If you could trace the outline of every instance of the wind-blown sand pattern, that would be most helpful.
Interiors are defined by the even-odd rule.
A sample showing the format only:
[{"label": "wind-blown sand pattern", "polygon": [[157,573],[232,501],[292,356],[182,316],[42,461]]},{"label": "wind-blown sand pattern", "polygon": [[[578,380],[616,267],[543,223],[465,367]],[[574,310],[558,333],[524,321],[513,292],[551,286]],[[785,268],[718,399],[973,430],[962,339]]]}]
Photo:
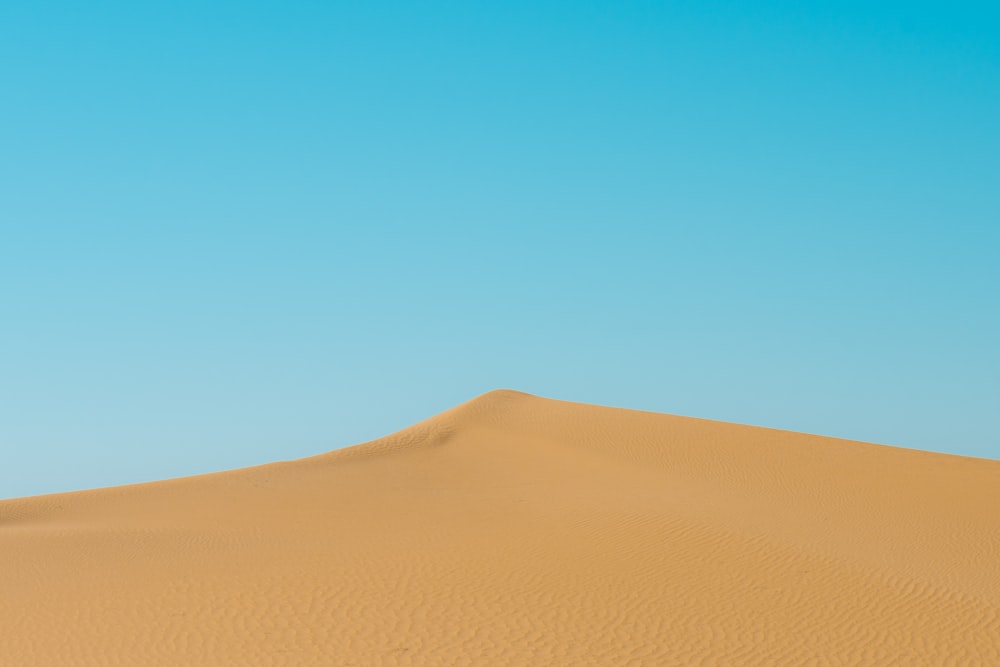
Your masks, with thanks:
[{"label": "wind-blown sand pattern", "polygon": [[316,457],[185,479],[0,502],[0,665],[12,667],[78,665],[655,665],[698,666],[731,665],[1000,665],[1000,463],[689,418],[561,402],[498,390],[386,438]]}]

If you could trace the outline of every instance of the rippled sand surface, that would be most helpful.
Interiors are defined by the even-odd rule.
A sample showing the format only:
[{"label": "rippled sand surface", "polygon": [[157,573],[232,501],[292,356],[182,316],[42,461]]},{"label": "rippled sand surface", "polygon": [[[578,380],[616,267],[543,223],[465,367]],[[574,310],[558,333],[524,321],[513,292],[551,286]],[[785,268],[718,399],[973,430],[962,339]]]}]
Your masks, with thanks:
[{"label": "rippled sand surface", "polygon": [[384,439],[298,461],[154,483],[0,502],[0,666],[115,665],[618,665],[713,666],[1000,665],[1000,463],[695,419],[562,402],[497,390]]}]

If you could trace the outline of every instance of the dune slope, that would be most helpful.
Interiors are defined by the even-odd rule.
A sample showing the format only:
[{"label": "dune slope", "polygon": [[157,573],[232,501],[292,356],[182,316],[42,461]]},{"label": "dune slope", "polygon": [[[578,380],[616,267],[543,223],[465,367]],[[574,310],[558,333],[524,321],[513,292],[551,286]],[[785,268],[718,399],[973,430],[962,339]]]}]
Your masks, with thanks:
[{"label": "dune slope", "polygon": [[0,502],[0,665],[760,665],[1000,665],[1000,463],[695,419],[554,401],[509,391],[497,390],[387,438],[302,460],[162,482]]}]

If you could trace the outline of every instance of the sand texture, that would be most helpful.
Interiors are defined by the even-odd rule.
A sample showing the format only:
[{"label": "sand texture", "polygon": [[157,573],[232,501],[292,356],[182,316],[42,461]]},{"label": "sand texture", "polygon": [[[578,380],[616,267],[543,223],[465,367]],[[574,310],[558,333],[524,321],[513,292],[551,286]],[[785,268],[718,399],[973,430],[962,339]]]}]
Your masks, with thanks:
[{"label": "sand texture", "polygon": [[495,391],[384,439],[306,459],[184,479],[0,502],[0,665],[7,667],[90,665],[598,665],[731,666],[1000,665],[1000,463],[703,420],[554,401],[510,391]]}]

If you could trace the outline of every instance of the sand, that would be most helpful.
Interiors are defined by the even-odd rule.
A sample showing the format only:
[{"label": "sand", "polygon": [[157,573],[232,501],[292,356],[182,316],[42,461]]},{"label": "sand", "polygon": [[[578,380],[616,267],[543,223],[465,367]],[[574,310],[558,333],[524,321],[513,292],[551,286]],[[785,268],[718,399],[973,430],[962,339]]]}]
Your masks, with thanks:
[{"label": "sand", "polygon": [[698,665],[1000,665],[1000,463],[704,420],[563,402],[497,390],[387,438],[310,458],[197,477],[0,502],[0,665],[13,667],[79,665]]}]

